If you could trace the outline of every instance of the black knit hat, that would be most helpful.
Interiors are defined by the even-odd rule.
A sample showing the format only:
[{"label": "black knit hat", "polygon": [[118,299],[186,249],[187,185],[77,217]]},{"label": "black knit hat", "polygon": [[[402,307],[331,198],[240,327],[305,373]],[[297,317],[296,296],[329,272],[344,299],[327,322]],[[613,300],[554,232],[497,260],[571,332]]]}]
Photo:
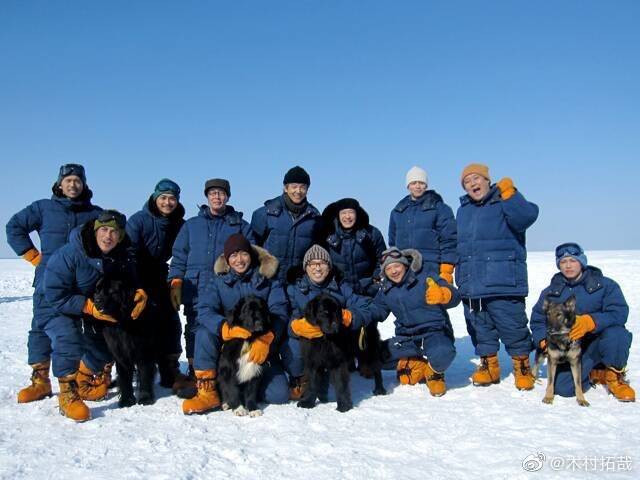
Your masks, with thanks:
[{"label": "black knit hat", "polygon": [[229,181],[225,179],[217,178],[213,178],[215,179],[210,179],[206,181],[204,189],[204,195],[207,196],[209,189],[215,188],[222,189],[227,194],[227,198],[231,196],[230,185]]},{"label": "black knit hat", "polygon": [[296,183],[303,184],[310,186],[310,179],[309,175],[301,166],[296,166],[287,171],[284,177],[283,182],[284,185],[292,183]]},{"label": "black knit hat", "polygon": [[247,238],[241,233],[235,233],[228,237],[224,244],[223,251],[224,256],[227,261],[232,254],[239,251],[245,251],[251,255],[253,252],[251,245]]},{"label": "black knit hat", "polygon": [[65,177],[73,175],[78,177],[82,181],[83,185],[86,185],[86,177],[85,170],[83,166],[79,164],[65,164],[60,167],[58,177],[56,183],[59,187],[62,181]]}]

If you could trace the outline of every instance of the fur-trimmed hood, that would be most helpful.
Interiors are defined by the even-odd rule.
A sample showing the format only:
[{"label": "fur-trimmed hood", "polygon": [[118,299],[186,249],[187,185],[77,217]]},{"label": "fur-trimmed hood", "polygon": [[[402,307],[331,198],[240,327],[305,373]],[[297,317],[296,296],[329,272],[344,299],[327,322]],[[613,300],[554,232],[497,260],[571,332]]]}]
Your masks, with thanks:
[{"label": "fur-trimmed hood", "polygon": [[[400,250],[401,254],[409,261],[408,273],[413,276],[421,271],[423,266],[421,253],[415,249],[410,248],[406,249]],[[381,268],[380,274],[383,282],[387,287],[393,284],[388,278],[385,273],[384,268]],[[405,281],[409,276],[410,275],[405,275]]]},{"label": "fur-trimmed hood", "polygon": [[[258,273],[268,279],[273,278],[277,272],[279,264],[278,259],[266,250],[266,249],[252,244],[252,264],[258,264]],[[225,274],[230,272],[230,267],[223,254],[219,256],[214,265],[214,272],[218,275]]]}]

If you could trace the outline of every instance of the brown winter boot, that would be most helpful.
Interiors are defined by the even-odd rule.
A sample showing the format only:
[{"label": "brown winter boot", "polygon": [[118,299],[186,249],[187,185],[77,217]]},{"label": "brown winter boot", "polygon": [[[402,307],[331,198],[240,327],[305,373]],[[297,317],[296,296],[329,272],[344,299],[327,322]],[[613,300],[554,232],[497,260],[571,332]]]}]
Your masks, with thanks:
[{"label": "brown winter boot", "polygon": [[613,367],[608,367],[605,372],[605,383],[608,390],[616,399],[622,402],[635,402],[635,392],[628,382],[625,377],[625,371],[616,369]]},{"label": "brown winter boot", "polygon": [[440,373],[435,371],[428,361],[427,363],[426,368],[426,380],[427,386],[431,395],[435,397],[443,396],[446,392],[446,385],[444,376],[444,372]]},{"label": "brown winter boot", "polygon": [[91,414],[89,409],[80,397],[78,390],[78,386],[76,382],[76,373],[73,373],[66,376],[58,378],[60,390],[59,397],[59,408],[61,414],[77,422],[83,422],[91,418]]},{"label": "brown winter boot", "polygon": [[481,356],[480,363],[471,378],[474,386],[487,386],[500,383],[500,367],[497,354],[492,354],[494,355]]},{"label": "brown winter boot", "polygon": [[535,379],[531,371],[528,355],[512,356],[515,385],[518,390],[532,390],[534,387]]},{"label": "brown winter boot", "polygon": [[205,413],[219,407],[221,404],[216,388],[216,370],[195,370],[197,393],[193,398],[184,400],[182,408],[185,415],[198,414]]},{"label": "brown winter boot", "polygon": [[397,377],[401,385],[414,385],[420,382],[426,378],[430,370],[428,363],[424,358],[412,357],[410,358],[401,358],[398,362],[397,367]]},{"label": "brown winter boot", "polygon": [[108,385],[104,371],[97,374],[93,373],[81,360],[76,379],[80,396],[83,400],[94,401],[98,401],[104,399],[108,393]]},{"label": "brown winter boot", "polygon": [[589,378],[590,382],[594,385],[606,385],[606,374],[607,370],[603,368],[596,369],[592,369],[589,374]]},{"label": "brown winter boot", "polygon": [[33,364],[31,366],[33,370],[31,377],[31,385],[21,389],[18,393],[17,399],[18,403],[28,403],[52,396],[51,381],[50,383],[49,375],[50,361]]},{"label": "brown winter boot", "polygon": [[306,391],[308,386],[308,381],[307,377],[303,375],[298,377],[291,377],[289,385],[289,400],[294,401],[300,400]]}]

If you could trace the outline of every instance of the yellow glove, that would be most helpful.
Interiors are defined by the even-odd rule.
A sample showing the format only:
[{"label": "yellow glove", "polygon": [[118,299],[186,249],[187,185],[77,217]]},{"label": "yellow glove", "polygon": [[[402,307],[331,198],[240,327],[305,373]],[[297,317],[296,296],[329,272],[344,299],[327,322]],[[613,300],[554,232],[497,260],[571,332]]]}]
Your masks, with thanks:
[{"label": "yellow glove", "polygon": [[34,267],[38,266],[41,260],[42,256],[40,252],[36,249],[35,248],[31,248],[22,255],[22,258],[31,263]]},{"label": "yellow glove", "polygon": [[309,339],[319,338],[323,336],[323,334],[320,327],[312,325],[304,318],[299,318],[301,319],[296,319],[291,322],[291,329],[297,336],[302,337]]},{"label": "yellow glove", "polygon": [[98,320],[105,321],[111,323],[118,323],[116,319],[109,315],[102,313],[95,305],[91,298],[87,298],[83,307],[83,313],[89,315]]},{"label": "yellow glove", "polygon": [[347,309],[342,309],[342,324],[347,328],[351,325],[353,316],[351,312]]},{"label": "yellow glove", "polygon": [[503,200],[507,200],[515,194],[516,190],[513,183],[512,179],[508,177],[504,177],[497,183],[497,187],[500,191],[501,197]]},{"label": "yellow glove", "polygon": [[176,311],[180,310],[182,289],[183,279],[173,278],[170,283],[170,300],[173,307]]},{"label": "yellow glove", "polygon": [[440,265],[440,277],[447,281],[449,284],[453,284],[453,279],[454,265],[445,263],[441,264]]},{"label": "yellow glove", "polygon": [[131,313],[131,317],[134,321],[139,317],[145,308],[147,303],[148,297],[146,293],[143,289],[137,289],[135,293],[134,299],[135,305]]},{"label": "yellow glove", "polygon": [[578,340],[585,336],[588,333],[595,330],[596,326],[594,321],[590,315],[586,314],[584,315],[577,315],[575,323],[570,332],[569,336],[572,341]]},{"label": "yellow glove", "polygon": [[452,294],[451,290],[446,287],[439,286],[430,276],[426,279],[427,287],[425,294],[425,299],[426,303],[430,305],[447,304],[451,300]]},{"label": "yellow glove", "polygon": [[259,364],[263,364],[266,360],[268,356],[271,343],[274,341],[275,336],[272,332],[268,332],[256,338],[250,345],[249,357],[249,361]]},{"label": "yellow glove", "polygon": [[221,329],[222,337],[223,341],[228,341],[234,339],[247,339],[251,336],[251,332],[243,328],[238,326],[230,327],[228,323],[224,322],[222,326],[222,331]]}]

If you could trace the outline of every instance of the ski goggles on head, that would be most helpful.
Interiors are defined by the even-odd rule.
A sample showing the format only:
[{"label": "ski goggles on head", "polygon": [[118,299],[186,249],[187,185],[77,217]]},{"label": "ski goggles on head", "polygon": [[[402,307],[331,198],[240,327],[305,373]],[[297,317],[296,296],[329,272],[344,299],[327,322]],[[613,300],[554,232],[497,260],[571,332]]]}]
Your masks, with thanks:
[{"label": "ski goggles on head", "polygon": [[60,167],[59,174],[60,177],[64,177],[68,176],[73,175],[77,176],[81,178],[85,178],[85,170],[83,166],[79,164],[75,164],[69,163],[71,164],[65,164]]},{"label": "ski goggles on head", "polygon": [[391,258],[392,259],[399,259],[403,257],[403,255],[401,251],[395,249],[389,251],[383,252],[380,258],[380,263],[384,263],[387,259]]},{"label": "ski goggles on head", "polygon": [[95,221],[94,226],[95,231],[102,226],[107,226],[121,230],[124,230],[126,225],[126,217],[118,211],[114,210],[103,210]]},{"label": "ski goggles on head", "polygon": [[569,243],[565,243],[558,246],[555,251],[556,258],[559,259],[568,256],[577,257],[581,255],[584,255],[584,251],[581,246],[576,243],[570,242]]}]

